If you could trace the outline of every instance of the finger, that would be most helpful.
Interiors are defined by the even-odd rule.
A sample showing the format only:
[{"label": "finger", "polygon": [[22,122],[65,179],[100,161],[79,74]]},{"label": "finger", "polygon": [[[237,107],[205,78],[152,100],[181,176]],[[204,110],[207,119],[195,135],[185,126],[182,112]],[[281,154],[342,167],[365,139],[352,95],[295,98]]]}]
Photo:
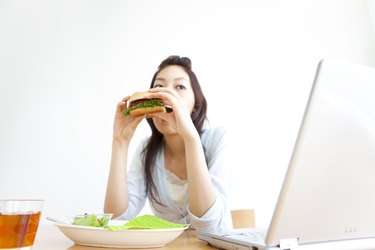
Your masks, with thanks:
[{"label": "finger", "polygon": [[172,98],[178,98],[177,94],[172,92],[169,90],[162,90],[164,91],[150,92],[151,93],[147,95],[146,99],[147,98],[152,99],[161,99],[167,101],[169,104],[172,100]]},{"label": "finger", "polygon": [[127,108],[126,104],[130,97],[131,96],[127,96],[125,97],[121,100],[121,101],[117,103],[117,108],[118,110],[122,110]]},{"label": "finger", "polygon": [[164,87],[160,87],[158,88],[152,88],[148,90],[148,92],[153,93],[169,93],[173,95],[176,93],[175,91],[169,88]]},{"label": "finger", "polygon": [[122,111],[122,110],[126,109],[126,103],[122,101],[121,101],[117,103],[117,109],[118,111]]},{"label": "finger", "polygon": [[136,128],[139,124],[145,117],[146,116],[138,116],[134,118],[130,125],[132,129],[136,129]]},{"label": "finger", "polygon": [[127,102],[130,98],[129,94],[128,96],[125,96],[122,100],[122,102]]}]

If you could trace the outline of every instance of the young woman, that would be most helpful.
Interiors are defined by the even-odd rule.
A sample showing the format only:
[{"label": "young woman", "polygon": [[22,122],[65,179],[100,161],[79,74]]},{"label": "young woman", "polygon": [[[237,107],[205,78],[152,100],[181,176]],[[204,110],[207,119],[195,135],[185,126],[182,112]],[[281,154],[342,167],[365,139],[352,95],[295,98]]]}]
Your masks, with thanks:
[{"label": "young woman", "polygon": [[[219,230],[230,226],[230,212],[228,208],[226,184],[227,174],[225,131],[221,128],[204,129],[206,118],[207,104],[196,76],[191,68],[191,61],[188,57],[170,56],[161,63],[152,80],[150,88],[147,92],[147,98],[154,98],[161,99],[163,103],[172,106],[173,113],[156,113],[135,117],[123,114],[130,96],[126,96],[118,103],[115,116],[113,131],[112,155],[104,209],[105,213],[113,213],[114,217],[129,220],[138,215],[148,198],[151,208],[155,215],[176,223],[188,223],[198,230]],[[132,137],[138,125],[145,117],[151,128],[152,134],[139,145],[133,158],[128,172],[127,166],[129,145]]]}]

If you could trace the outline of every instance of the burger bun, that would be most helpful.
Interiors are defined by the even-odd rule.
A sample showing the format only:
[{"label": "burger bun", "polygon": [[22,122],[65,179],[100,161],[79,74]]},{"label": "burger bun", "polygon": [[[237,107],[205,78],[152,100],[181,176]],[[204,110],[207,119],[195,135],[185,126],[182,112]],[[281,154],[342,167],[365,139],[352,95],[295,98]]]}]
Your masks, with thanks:
[{"label": "burger bun", "polygon": [[156,107],[138,108],[130,111],[129,114],[134,117],[140,116],[153,113],[166,112],[166,108],[162,106],[156,106]]}]

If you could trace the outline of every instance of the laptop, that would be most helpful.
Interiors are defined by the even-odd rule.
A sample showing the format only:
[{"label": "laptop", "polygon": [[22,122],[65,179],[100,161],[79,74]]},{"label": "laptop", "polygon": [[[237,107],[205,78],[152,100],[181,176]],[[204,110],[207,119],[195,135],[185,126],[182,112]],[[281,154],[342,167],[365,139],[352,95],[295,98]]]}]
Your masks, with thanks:
[{"label": "laptop", "polygon": [[291,158],[269,227],[252,241],[253,233],[259,229],[234,229],[227,232],[197,232],[198,238],[207,242],[212,245],[222,249],[250,249],[254,250],[267,249],[325,249],[358,249],[375,248],[375,69],[367,66],[353,64],[332,59],[324,59],[319,62],[315,77]]}]

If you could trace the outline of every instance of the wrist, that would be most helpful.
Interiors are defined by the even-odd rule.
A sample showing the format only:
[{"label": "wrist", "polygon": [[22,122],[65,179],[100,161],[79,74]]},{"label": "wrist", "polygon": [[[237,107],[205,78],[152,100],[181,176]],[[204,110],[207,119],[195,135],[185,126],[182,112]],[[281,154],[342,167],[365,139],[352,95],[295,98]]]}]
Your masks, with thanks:
[{"label": "wrist", "polygon": [[185,135],[184,137],[183,135],[183,141],[186,143],[184,144],[197,143],[201,144],[201,139],[198,132],[196,131],[193,132],[193,133]]},{"label": "wrist", "polygon": [[112,144],[113,147],[122,148],[128,148],[128,147],[130,143],[130,141],[123,138],[115,137],[114,135],[113,139]]}]

